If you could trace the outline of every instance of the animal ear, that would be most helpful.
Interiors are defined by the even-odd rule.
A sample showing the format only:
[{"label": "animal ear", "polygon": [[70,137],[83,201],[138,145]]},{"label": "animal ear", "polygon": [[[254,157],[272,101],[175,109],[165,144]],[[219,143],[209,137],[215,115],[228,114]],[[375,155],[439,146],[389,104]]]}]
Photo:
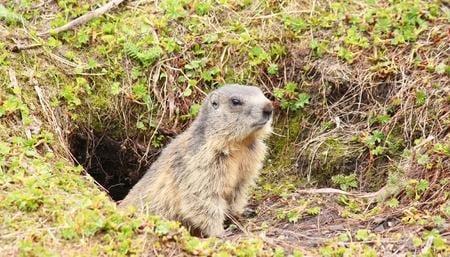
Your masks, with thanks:
[{"label": "animal ear", "polygon": [[219,97],[217,93],[213,92],[213,94],[212,92],[209,98],[209,104],[215,109],[217,109],[219,106]]}]

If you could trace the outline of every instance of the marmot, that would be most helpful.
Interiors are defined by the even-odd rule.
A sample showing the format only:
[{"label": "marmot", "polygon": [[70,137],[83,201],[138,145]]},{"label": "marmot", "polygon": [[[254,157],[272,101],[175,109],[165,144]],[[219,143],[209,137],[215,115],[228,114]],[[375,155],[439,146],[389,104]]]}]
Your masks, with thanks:
[{"label": "marmot", "polygon": [[123,207],[133,205],[141,210],[160,215],[168,219],[178,220],[192,231],[200,231],[202,236],[221,236],[224,231],[223,225],[225,218],[229,215],[241,215],[247,203],[247,190],[253,183],[263,165],[263,161],[266,153],[266,147],[263,141],[271,132],[272,115],[273,109],[271,101],[267,99],[259,88],[252,86],[233,85],[229,84],[211,92],[204,101],[197,117],[186,131],[178,136],[168,145],[142,178],[130,191],[124,200],[119,205]]}]

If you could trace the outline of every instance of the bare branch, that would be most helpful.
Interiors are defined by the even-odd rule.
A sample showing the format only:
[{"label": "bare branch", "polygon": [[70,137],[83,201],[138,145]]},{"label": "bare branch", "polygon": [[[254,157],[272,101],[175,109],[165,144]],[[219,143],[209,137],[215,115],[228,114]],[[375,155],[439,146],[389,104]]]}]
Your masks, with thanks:
[{"label": "bare branch", "polygon": [[72,29],[78,26],[86,23],[93,19],[98,17],[111,10],[115,8],[125,1],[126,0],[111,0],[111,1],[100,7],[81,16],[62,26],[47,31],[39,34],[41,36],[47,36],[52,33],[57,34],[61,32],[67,31]]},{"label": "bare branch", "polygon": [[354,193],[348,192],[341,190],[333,188],[320,188],[318,189],[311,189],[297,190],[296,193],[301,194],[340,194],[358,197],[367,198],[371,198],[377,192],[373,193]]}]

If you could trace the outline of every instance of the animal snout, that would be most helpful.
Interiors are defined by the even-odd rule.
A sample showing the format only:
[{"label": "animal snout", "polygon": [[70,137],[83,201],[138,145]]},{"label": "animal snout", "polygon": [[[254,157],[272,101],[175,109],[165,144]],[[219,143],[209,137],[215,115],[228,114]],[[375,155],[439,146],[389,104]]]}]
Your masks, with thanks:
[{"label": "animal snout", "polygon": [[271,102],[268,102],[268,104],[267,102],[263,108],[262,114],[264,119],[269,120],[273,112],[273,107]]}]

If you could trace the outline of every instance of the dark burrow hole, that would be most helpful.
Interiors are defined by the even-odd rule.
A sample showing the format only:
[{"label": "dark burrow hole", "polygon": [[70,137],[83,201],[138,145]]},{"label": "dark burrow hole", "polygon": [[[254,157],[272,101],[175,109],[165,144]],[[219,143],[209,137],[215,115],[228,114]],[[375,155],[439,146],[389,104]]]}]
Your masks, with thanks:
[{"label": "dark burrow hole", "polygon": [[122,200],[127,195],[129,191],[145,173],[149,166],[156,158],[160,151],[152,150],[144,158],[146,148],[138,145],[131,140],[118,140],[104,134],[96,133],[74,132],[69,137],[69,141],[70,151],[76,160],[107,192],[114,201]]}]

